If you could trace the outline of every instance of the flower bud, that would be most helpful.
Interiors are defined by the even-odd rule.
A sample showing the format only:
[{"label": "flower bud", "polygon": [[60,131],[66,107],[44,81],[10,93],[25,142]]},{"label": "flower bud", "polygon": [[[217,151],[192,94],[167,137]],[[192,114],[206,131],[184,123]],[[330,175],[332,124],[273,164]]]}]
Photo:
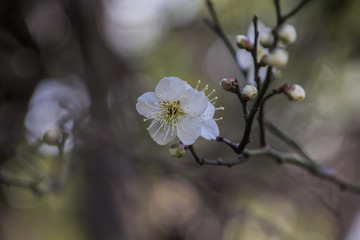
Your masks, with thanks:
[{"label": "flower bud", "polygon": [[249,50],[247,51],[252,51],[253,47],[253,45],[250,41],[247,36],[243,35],[237,35],[236,38],[236,43],[239,48]]},{"label": "flower bud", "polygon": [[242,88],[241,93],[242,96],[245,101],[249,101],[255,98],[257,94],[257,88],[253,85],[247,85]]},{"label": "flower bud", "polygon": [[169,149],[169,152],[172,157],[178,157],[178,158],[182,157],[185,153],[186,152],[185,150],[185,146],[184,144],[180,142],[181,143],[176,143],[171,145]]},{"label": "flower bud", "polygon": [[62,132],[60,128],[56,126],[51,128],[46,131],[43,137],[43,142],[48,143],[46,144],[52,145],[54,146],[59,144],[62,138]]},{"label": "flower bud", "polygon": [[261,61],[268,65],[272,66],[273,67],[281,67],[286,65],[288,61],[288,53],[286,50],[279,48],[277,48],[271,52],[267,55],[264,55]]},{"label": "flower bud", "polygon": [[281,41],[286,44],[290,44],[294,42],[296,42],[295,41],[297,37],[296,29],[291,25],[289,24],[285,24],[281,26],[278,31],[278,35]]},{"label": "flower bud", "polygon": [[272,34],[270,33],[263,33],[260,37],[260,44],[265,48],[269,48],[273,46],[274,44],[274,38]]},{"label": "flower bud", "polygon": [[236,79],[232,78],[223,78],[220,82],[221,87],[225,90],[229,92],[236,93],[237,89],[236,88]]},{"label": "flower bud", "polygon": [[299,85],[297,84],[291,84],[293,85],[288,85],[285,90],[285,93],[289,99],[289,100],[294,101],[299,101],[304,99],[305,97],[305,93],[304,89]]}]

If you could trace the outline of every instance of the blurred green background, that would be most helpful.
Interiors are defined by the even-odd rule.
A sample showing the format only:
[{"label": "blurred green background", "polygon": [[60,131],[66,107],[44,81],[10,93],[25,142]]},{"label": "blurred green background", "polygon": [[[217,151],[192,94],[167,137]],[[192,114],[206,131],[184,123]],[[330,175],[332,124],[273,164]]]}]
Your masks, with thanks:
[{"label": "blurred green background", "polygon": [[[230,168],[197,165],[189,153],[179,159],[170,157],[167,146],[158,146],[146,132],[147,125],[135,110],[136,98],[145,92],[153,91],[158,81],[166,76],[177,76],[195,86],[198,79],[215,89],[219,99],[216,105],[225,107],[225,111],[217,112],[215,117],[224,117],[219,123],[220,135],[239,142],[243,130],[242,113],[236,96],[221,90],[218,82],[225,77],[235,77],[243,82],[239,69],[220,39],[202,21],[209,16],[203,0],[1,0],[0,8],[0,171],[20,183],[36,181],[40,195],[30,188],[1,184],[0,197],[0,240],[20,240],[155,239],[173,240],[182,239],[263,240],[304,239],[309,240],[360,239],[360,199],[357,195],[341,191],[337,187],[322,181],[295,167],[279,165],[270,159],[257,158],[244,164]],[[289,22],[297,28],[298,40],[289,47],[290,59],[280,78],[273,83],[274,88],[286,83],[297,83],[303,86],[307,95],[305,101],[289,102],[285,96],[277,96],[267,104],[266,115],[298,141],[318,162],[332,167],[355,183],[360,181],[359,149],[360,137],[360,27],[358,19],[360,1],[312,0]],[[219,19],[232,42],[237,34],[245,34],[254,13],[267,26],[275,26],[275,11],[272,0],[243,1],[233,0],[213,0]],[[57,149],[40,142],[43,134],[48,128],[59,125],[70,135],[64,147],[64,155],[59,158]],[[236,156],[226,147],[216,142],[200,139],[194,144],[202,157],[230,159]],[[286,146],[268,133],[268,141],[277,149],[288,150]],[[290,10],[300,1],[284,1],[280,2],[284,13]],[[258,147],[258,128],[255,124],[250,147]]]}]

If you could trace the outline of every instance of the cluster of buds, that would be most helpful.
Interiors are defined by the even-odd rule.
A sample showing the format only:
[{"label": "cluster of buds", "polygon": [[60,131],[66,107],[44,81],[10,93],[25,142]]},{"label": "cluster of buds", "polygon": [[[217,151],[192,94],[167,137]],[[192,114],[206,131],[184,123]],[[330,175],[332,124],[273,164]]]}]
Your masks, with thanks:
[{"label": "cluster of buds", "polygon": [[[275,42],[274,37],[272,33],[268,32],[261,35],[259,40],[261,45],[265,48],[273,48],[269,52],[262,57],[261,62],[267,65],[274,67],[282,67],[286,65],[288,61],[289,57],[289,53],[285,49],[280,47],[274,46]],[[280,42],[282,47],[284,47],[296,41],[297,36],[296,29],[292,25],[288,24],[283,24],[276,30],[276,35]]]},{"label": "cluster of buds", "polygon": [[[248,84],[241,88],[241,86],[239,86],[241,95],[245,102],[252,100],[256,97],[258,92],[256,87],[254,85],[250,84]],[[236,79],[234,78],[223,78],[220,82],[221,87],[226,91],[233,93],[237,93],[236,83],[237,84],[238,84]]]}]

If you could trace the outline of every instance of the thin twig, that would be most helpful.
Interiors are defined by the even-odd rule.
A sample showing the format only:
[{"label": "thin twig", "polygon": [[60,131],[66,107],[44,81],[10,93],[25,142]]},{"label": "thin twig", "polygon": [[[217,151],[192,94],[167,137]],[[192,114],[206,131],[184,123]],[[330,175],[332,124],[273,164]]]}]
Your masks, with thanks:
[{"label": "thin twig", "polygon": [[302,0],[295,8],[288,13],[283,16],[282,17],[280,23],[280,24],[283,23],[296,14],[301,8],[305,6],[305,4],[309,2],[310,1],[312,0]]},{"label": "thin twig", "polygon": [[284,92],[284,86],[281,87],[276,89],[273,89],[272,92],[265,96],[260,106],[258,119],[260,134],[260,145],[261,147],[265,147],[267,145],[266,140],[266,136],[264,124],[264,114],[265,104],[269,99],[278,94],[280,94]]},{"label": "thin twig", "polygon": [[189,145],[188,147],[187,145],[187,150],[188,148],[191,152],[196,161],[199,165],[203,165],[204,163],[204,162],[197,154],[193,146],[194,145]]},{"label": "thin twig", "polygon": [[281,23],[282,21],[281,11],[280,4],[279,0],[274,0],[275,10],[276,8],[277,23],[278,27]]},{"label": "thin twig", "polygon": [[272,79],[272,68],[270,65],[267,70],[267,74],[261,90],[257,97],[253,106],[250,111],[249,115],[246,121],[245,126],[244,133],[236,152],[238,153],[242,153],[246,146],[250,141],[250,136],[252,128],[252,126],[255,116],[258,111],[260,107],[260,105],[264,97]]},{"label": "thin twig", "polygon": [[219,135],[216,139],[216,141],[225,143],[227,145],[233,149],[235,152],[237,148],[237,146],[238,144],[231,141],[230,140],[220,136]]},{"label": "thin twig", "polygon": [[[301,168],[313,175],[334,184],[338,186],[341,190],[348,191],[360,194],[360,186],[352,183],[347,179],[342,176],[338,175],[333,169],[322,165],[316,164],[309,164],[309,162],[296,153],[288,153],[279,151],[269,147],[262,148],[249,150],[250,149],[244,149],[243,154],[237,158],[232,160],[223,160],[220,158],[216,159],[216,160],[200,158],[195,152],[191,145],[189,148],[195,159],[200,165],[207,165],[226,166],[230,167],[234,165],[243,163],[251,159],[251,157],[258,156],[268,156],[275,160],[279,163],[284,164],[288,164],[296,166]],[[265,159],[263,158],[257,158],[260,159]]]},{"label": "thin twig", "polygon": [[[211,20],[207,19],[205,19],[205,24],[209,26],[222,40],[230,53],[237,64],[236,50],[224,32],[222,27],[219,21],[215,10],[213,4],[211,0],[205,0],[206,4],[207,7],[211,17]],[[240,69],[245,80],[246,78],[247,72],[242,69]]]},{"label": "thin twig", "polygon": [[248,117],[249,113],[247,105],[247,103],[243,98],[241,94],[240,86],[238,82],[235,83],[236,91],[237,96],[241,103],[243,111],[243,113],[245,121],[246,121],[247,117]]},{"label": "thin twig", "polygon": [[281,140],[293,148],[297,151],[298,151],[300,155],[306,159],[309,163],[314,165],[315,163],[302,147],[292,138],[289,136],[271,121],[267,119],[265,119],[264,123],[266,128],[273,134],[279,138]]},{"label": "thin twig", "polygon": [[260,68],[257,57],[258,39],[259,35],[258,28],[258,19],[256,15],[255,14],[253,18],[254,32],[254,46],[251,52],[252,58],[253,58],[254,68],[254,79],[257,85],[258,90],[260,91],[261,87],[261,84],[259,76],[259,68]]}]

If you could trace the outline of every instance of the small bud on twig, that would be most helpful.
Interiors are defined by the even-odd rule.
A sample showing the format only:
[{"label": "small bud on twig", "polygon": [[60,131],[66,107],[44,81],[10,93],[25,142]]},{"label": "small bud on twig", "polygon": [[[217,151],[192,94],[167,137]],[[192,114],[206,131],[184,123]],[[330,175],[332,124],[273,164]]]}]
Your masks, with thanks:
[{"label": "small bud on twig", "polygon": [[236,38],[236,43],[239,48],[249,50],[247,51],[252,51],[253,49],[253,45],[250,41],[247,36],[243,35],[237,35]]},{"label": "small bud on twig", "polygon": [[288,24],[283,24],[279,29],[277,34],[278,34],[280,40],[285,44],[290,44],[294,42],[295,42],[296,38],[297,38],[297,34],[296,30],[292,25]]},{"label": "small bud on twig", "polygon": [[246,86],[242,88],[241,93],[242,96],[245,101],[249,101],[255,98],[257,94],[257,88],[253,85],[246,85]]},{"label": "small bud on twig", "polygon": [[284,89],[285,94],[286,94],[289,99],[289,100],[294,101],[299,101],[304,99],[305,97],[305,92],[303,88],[299,85],[297,84],[294,84],[290,85],[286,85],[286,87]]},{"label": "small bud on twig", "polygon": [[274,44],[274,38],[272,34],[270,33],[263,33],[260,37],[260,41],[261,45],[265,48],[269,48],[273,46]]},{"label": "small bud on twig", "polygon": [[220,82],[220,86],[225,90],[229,92],[235,93],[237,92],[236,87],[236,79],[234,78],[223,78]]},{"label": "small bud on twig", "polygon": [[169,152],[172,157],[178,157],[178,158],[182,157],[185,153],[186,152],[185,150],[185,146],[181,141],[180,143],[176,143],[171,145],[169,149]]},{"label": "small bud on twig", "polygon": [[266,54],[262,57],[261,61],[268,65],[272,66],[273,67],[281,67],[286,65],[288,61],[289,56],[287,51],[283,49],[279,48],[277,48],[268,54]]}]

